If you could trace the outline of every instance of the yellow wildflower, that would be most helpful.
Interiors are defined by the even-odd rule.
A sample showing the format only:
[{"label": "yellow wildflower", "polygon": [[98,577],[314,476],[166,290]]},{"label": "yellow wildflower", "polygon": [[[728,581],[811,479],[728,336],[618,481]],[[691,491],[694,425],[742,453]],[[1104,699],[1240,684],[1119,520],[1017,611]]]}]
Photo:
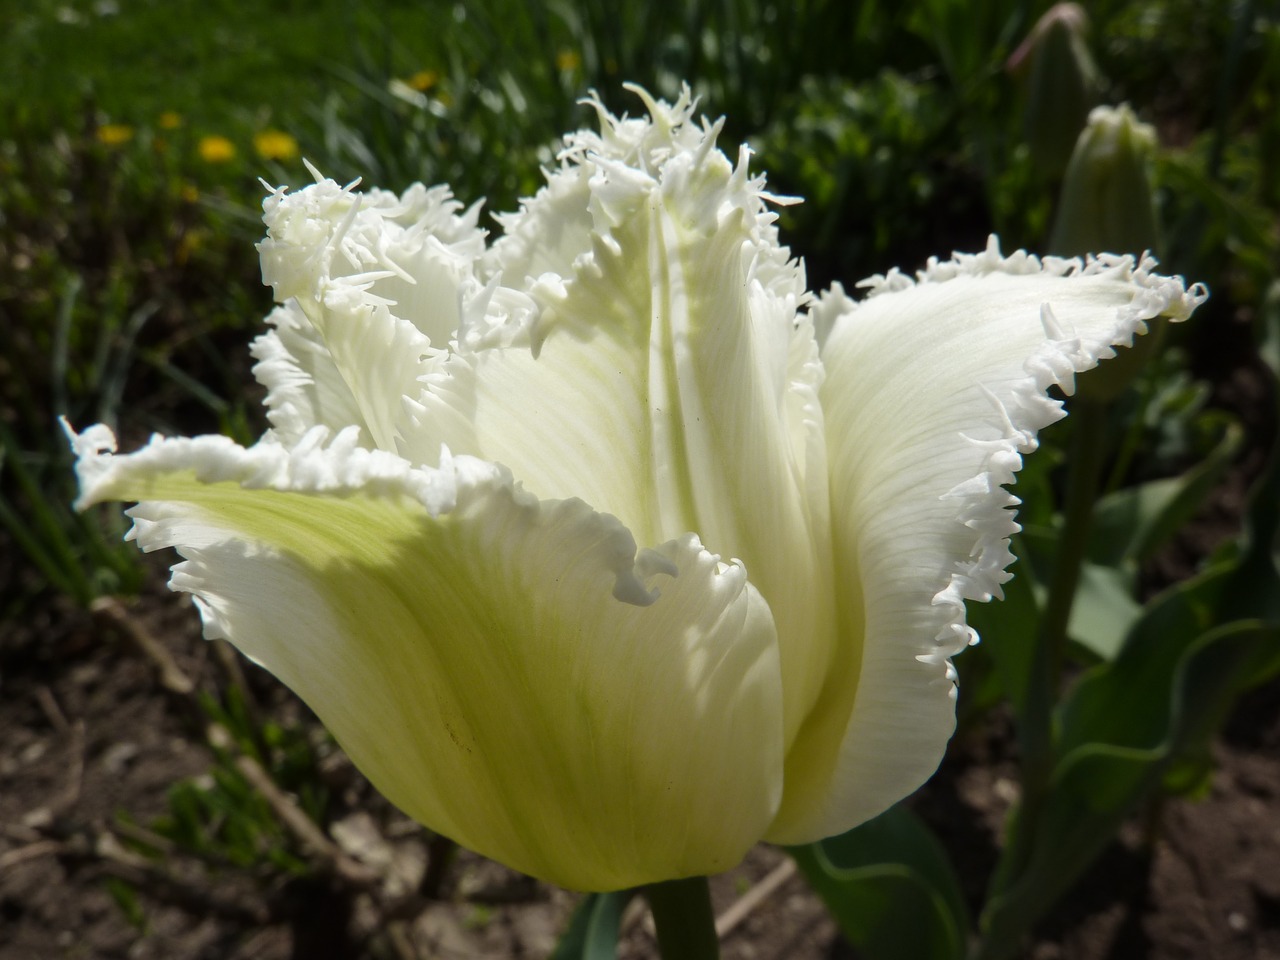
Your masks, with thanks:
[{"label": "yellow wildflower", "polygon": [[578,53],[569,49],[561,49],[556,56],[556,65],[559,70],[567,72],[575,70],[581,65],[581,59]]},{"label": "yellow wildflower", "polygon": [[254,147],[259,156],[268,160],[290,160],[296,158],[299,152],[298,143],[292,135],[275,129],[267,129],[254,134]]},{"label": "yellow wildflower", "polygon": [[182,116],[175,111],[165,111],[159,117],[158,124],[161,129],[168,130],[178,129],[182,124]]},{"label": "yellow wildflower", "polygon": [[422,70],[415,73],[409,78],[407,82],[410,87],[420,92],[424,92],[432,88],[437,84],[439,77],[435,70]]},{"label": "yellow wildflower", "polygon": [[96,135],[98,142],[108,147],[118,147],[130,141],[133,137],[134,131],[131,126],[111,123],[103,125],[97,128]]},{"label": "yellow wildflower", "polygon": [[201,138],[198,145],[198,152],[202,160],[210,164],[224,163],[234,158],[236,151],[234,144],[228,139],[220,135],[210,135]]}]

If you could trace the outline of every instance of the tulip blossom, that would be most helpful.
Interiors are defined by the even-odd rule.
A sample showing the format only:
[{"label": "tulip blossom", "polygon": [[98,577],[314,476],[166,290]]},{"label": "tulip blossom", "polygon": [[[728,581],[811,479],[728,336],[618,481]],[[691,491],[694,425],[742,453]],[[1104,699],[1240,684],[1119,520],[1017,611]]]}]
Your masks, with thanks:
[{"label": "tulip blossom", "polygon": [[871,818],[915,789],[935,770],[955,723],[956,676],[949,658],[975,639],[963,603],[1000,595],[1017,500],[1003,488],[1062,405],[1046,393],[1130,343],[1152,318],[1185,319],[1205,294],[1128,257],[1054,260],[988,249],[865,281],[866,298],[807,292],[803,268],[778,241],[772,197],[742,148],[733,160],[716,147],[722,124],[696,120],[688,92],[671,105],[639,92],[649,115],[617,118],[595,103],[601,130],[571,133],[543,189],[499,221],[502,236],[488,244],[475,206],[464,208],[445,187],[363,192],[328,181],[266,197],[262,270],[279,303],[253,347],[271,429],[249,449],[222,437],[160,438],[125,456],[101,424],[74,436],[83,505],[134,500],[132,535],[143,549],[177,548],[171,588],[193,594],[207,637],[225,638],[300,694],[384,795],[421,823],[511,867],[574,889],[605,890],[726,870],[760,839],[792,844],[830,836]]}]

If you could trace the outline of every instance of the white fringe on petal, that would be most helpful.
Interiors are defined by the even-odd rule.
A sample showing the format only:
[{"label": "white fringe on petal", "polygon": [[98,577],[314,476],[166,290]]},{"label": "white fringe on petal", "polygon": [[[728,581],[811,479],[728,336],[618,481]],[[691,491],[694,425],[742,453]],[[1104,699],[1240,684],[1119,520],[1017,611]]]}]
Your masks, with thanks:
[{"label": "white fringe on petal", "polygon": [[[1045,332],[1044,344],[1024,363],[1025,379],[1003,388],[1009,398],[1003,402],[990,389],[982,388],[992,402],[993,416],[987,425],[997,429],[999,440],[967,439],[985,452],[980,472],[945,494],[957,501],[957,518],[977,534],[969,560],[958,565],[945,587],[934,596],[933,604],[946,610],[946,619],[937,636],[937,649],[919,659],[939,660],[951,656],[978,639],[965,622],[964,600],[986,601],[1002,596],[1000,586],[1012,577],[1006,570],[1014,561],[1009,539],[1020,530],[1011,509],[1021,502],[1004,488],[1022,466],[1022,456],[1037,449],[1036,432],[1065,416],[1061,403],[1047,394],[1055,386],[1072,395],[1076,375],[1115,355],[1114,347],[1131,345],[1134,337],[1147,331],[1146,321],[1161,317],[1177,322],[1186,319],[1209,295],[1203,283],[1187,287],[1182,278],[1157,275],[1155,258],[1104,254],[1086,259],[1040,258],[1021,250],[1004,257],[994,235],[983,252],[969,255],[956,253],[949,262],[931,258],[914,280],[896,272],[859,283],[872,297],[926,284],[944,283],[960,277],[999,274],[1065,277],[1104,276],[1128,283],[1135,292],[1131,303],[1118,310],[1112,327],[1105,335],[1084,340],[1057,320],[1051,303],[1042,304],[1041,319]],[[848,302],[841,290],[829,295],[841,307]]]},{"label": "white fringe on petal", "polygon": [[[622,602],[645,607],[659,595],[645,582],[657,574],[674,575],[673,569],[649,549],[638,553],[634,536],[616,517],[594,511],[581,500],[540,501],[521,487],[504,466],[469,456],[454,456],[442,449],[439,468],[420,468],[391,453],[359,447],[359,428],[349,427],[332,436],[324,426],[311,429],[298,444],[288,447],[269,437],[246,449],[227,437],[167,438],[155,435],[146,446],[131,454],[116,456],[116,439],[109,428],[99,423],[78,434],[63,420],[63,427],[77,456],[76,471],[82,492],[74,504],[78,510],[109,500],[137,500],[150,482],[171,474],[188,474],[199,484],[235,483],[246,490],[267,490],[338,497],[407,498],[422,505],[433,518],[456,510],[483,509],[486,497],[508,497],[519,509],[579,513],[599,527],[596,550],[615,578],[614,596]],[[127,537],[146,552],[176,546],[188,560],[201,545],[191,539],[193,507],[177,499],[143,499],[127,513],[135,522]],[[207,525],[213,540],[226,540],[216,517],[210,512]],[[172,588],[190,591],[190,585],[173,581]],[[177,523],[185,538],[174,538]]]}]

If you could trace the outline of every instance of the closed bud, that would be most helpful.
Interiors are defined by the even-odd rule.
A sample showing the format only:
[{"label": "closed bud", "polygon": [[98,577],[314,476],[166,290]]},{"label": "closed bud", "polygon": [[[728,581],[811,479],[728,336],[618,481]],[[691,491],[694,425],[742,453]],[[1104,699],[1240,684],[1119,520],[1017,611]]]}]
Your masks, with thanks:
[{"label": "closed bud", "polygon": [[1088,19],[1082,7],[1074,3],[1059,3],[1045,13],[1007,63],[1008,70],[1025,83],[1024,134],[1037,168],[1048,177],[1059,176],[1066,166],[1078,134],[1084,126],[1090,110],[1099,100],[1102,85],[1101,76],[1086,42]]},{"label": "closed bud", "polygon": [[[1140,256],[1157,248],[1157,232],[1152,190],[1147,169],[1158,140],[1154,128],[1138,120],[1129,106],[1094,108],[1072,155],[1062,189],[1049,249],[1055,254],[1075,256],[1093,252],[1129,253]],[[1111,403],[1127,388],[1163,340],[1164,324],[1157,323],[1153,335],[1141,338],[1129,349],[1120,351],[1117,359],[1086,375],[1081,382],[1081,397],[1088,401]]]},{"label": "closed bud", "polygon": [[1126,104],[1117,108],[1100,107],[1093,110],[1071,156],[1061,193],[1049,247],[1054,254],[1069,256],[1098,252],[1142,254],[1157,248],[1157,229],[1148,166],[1157,142],[1155,129],[1139,120]]}]

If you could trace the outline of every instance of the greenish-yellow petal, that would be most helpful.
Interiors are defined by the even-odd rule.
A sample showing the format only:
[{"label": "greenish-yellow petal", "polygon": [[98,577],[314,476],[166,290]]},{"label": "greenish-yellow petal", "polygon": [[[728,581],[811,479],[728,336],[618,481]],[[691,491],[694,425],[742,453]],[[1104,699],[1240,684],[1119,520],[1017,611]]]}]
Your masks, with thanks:
[{"label": "greenish-yellow petal", "polygon": [[738,862],[771,821],[781,794],[782,718],[777,647],[770,611],[738,565],[723,565],[690,535],[639,552],[626,527],[577,500],[540,501],[517,490],[505,470],[474,458],[444,456],[440,470],[421,470],[386,452],[361,449],[351,429],[327,444],[317,430],[294,449],[270,442],[245,450],[222,438],[158,440],[131,456],[113,456],[110,432],[98,426],[76,439],[84,503],[134,498],[135,535],[145,550],[173,546],[187,559],[174,569],[172,585],[195,595],[209,636],[225,636],[302,696],[377,787],[416,820],[512,867],[572,888],[604,890],[726,869]]}]

